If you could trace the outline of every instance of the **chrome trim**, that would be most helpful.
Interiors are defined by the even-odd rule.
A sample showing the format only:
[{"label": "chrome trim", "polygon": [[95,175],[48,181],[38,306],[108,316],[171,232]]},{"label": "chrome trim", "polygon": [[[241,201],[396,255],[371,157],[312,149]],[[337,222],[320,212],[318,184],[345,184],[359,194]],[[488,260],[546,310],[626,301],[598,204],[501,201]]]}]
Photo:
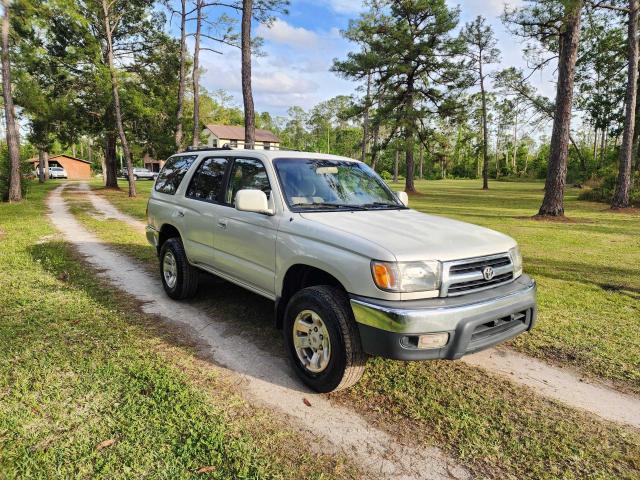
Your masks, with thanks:
[{"label": "chrome trim", "polygon": [[509,265],[502,266],[494,269],[496,276],[508,273],[513,272],[513,262],[508,252],[488,256],[474,257],[460,260],[445,262],[442,263],[442,274],[440,292],[440,297],[448,297],[464,295],[498,287],[515,281],[518,277],[514,277],[504,282],[496,283],[483,287],[466,290],[461,292],[449,293],[449,288],[453,285],[469,281],[480,280],[484,278],[481,272],[463,274],[459,275],[451,274],[450,271],[451,267],[461,265],[491,260],[505,258],[509,260]]},{"label": "chrome trim", "polygon": [[[351,298],[350,301],[356,322],[390,332],[413,334],[452,331],[461,320],[503,310],[519,311],[535,306],[536,296],[536,285],[534,280],[524,274],[519,279],[522,284],[518,289],[497,297],[493,297],[464,304],[446,305],[441,305],[416,309],[402,308],[402,301],[394,302],[394,306],[379,305],[360,298]],[[432,299],[437,300],[446,301],[446,299]]]}]

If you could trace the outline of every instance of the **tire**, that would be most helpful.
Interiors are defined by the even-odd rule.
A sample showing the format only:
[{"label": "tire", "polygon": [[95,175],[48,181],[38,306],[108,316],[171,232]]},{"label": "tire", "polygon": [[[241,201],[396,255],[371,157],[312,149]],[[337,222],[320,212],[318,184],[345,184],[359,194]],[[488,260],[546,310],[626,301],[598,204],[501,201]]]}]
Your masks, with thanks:
[{"label": "tire", "polygon": [[[287,352],[294,369],[302,381],[313,390],[323,393],[349,388],[358,382],[364,372],[366,357],[362,350],[359,334],[347,296],[341,289],[329,286],[316,286],[302,289],[293,296],[286,307],[283,329]],[[308,356],[314,351],[312,347],[302,349],[296,348],[296,338],[307,337],[306,341],[315,342],[316,352],[326,352],[327,344],[321,350],[317,342],[324,342],[324,334],[318,341],[318,332],[328,331],[329,341],[329,358],[314,365],[310,362],[306,366],[301,357],[308,361]],[[320,327],[311,327],[320,329],[310,333],[304,333],[299,327],[307,328],[318,323],[314,313],[320,320]],[[326,363],[323,369],[322,363]]]},{"label": "tire", "polygon": [[182,243],[179,237],[174,237],[165,241],[161,248],[159,257],[160,263],[160,276],[165,291],[170,298],[177,300],[181,300],[191,298],[197,293],[199,276],[199,271],[189,263]]}]

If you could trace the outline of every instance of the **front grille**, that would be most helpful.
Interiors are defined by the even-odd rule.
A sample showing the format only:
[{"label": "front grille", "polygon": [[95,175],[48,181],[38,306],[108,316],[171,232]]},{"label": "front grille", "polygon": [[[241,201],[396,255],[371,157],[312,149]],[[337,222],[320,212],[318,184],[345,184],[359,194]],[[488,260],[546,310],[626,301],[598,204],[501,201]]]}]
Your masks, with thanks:
[{"label": "front grille", "polygon": [[[510,256],[507,254],[501,254],[488,257],[477,258],[461,261],[452,262],[444,265],[444,275],[441,296],[453,296],[460,295],[497,286],[509,282],[513,280],[513,268]],[[483,272],[486,267],[492,267],[495,276],[488,280],[484,277]]]},{"label": "front grille", "polygon": [[470,290],[474,290],[480,288],[484,288],[496,285],[512,280],[513,276],[513,272],[511,272],[500,275],[496,275],[493,279],[489,280],[484,280],[484,278],[480,280],[475,280],[464,282],[454,284],[449,287],[448,291],[450,295],[455,293],[466,292]]},{"label": "front grille", "polygon": [[501,257],[493,259],[485,260],[471,261],[470,263],[466,263],[455,265],[450,266],[450,274],[459,274],[468,273],[476,271],[480,271],[487,266],[490,266],[495,269],[501,267],[512,264],[509,257]]}]

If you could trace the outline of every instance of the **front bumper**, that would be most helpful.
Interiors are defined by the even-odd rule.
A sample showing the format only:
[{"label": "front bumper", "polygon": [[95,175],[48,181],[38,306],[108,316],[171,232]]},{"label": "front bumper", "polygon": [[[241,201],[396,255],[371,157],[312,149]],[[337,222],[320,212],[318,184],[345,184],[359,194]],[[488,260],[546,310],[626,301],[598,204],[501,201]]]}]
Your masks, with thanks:
[{"label": "front bumper", "polygon": [[[386,301],[351,295],[350,301],[359,330],[363,349],[367,353],[388,358],[403,360],[456,359],[468,354],[494,346],[533,328],[536,317],[536,282],[527,275],[521,275],[518,279],[506,285],[483,291],[462,296],[410,301]],[[448,342],[442,348],[426,349],[417,349],[417,339],[420,334],[447,332],[449,336]]]}]

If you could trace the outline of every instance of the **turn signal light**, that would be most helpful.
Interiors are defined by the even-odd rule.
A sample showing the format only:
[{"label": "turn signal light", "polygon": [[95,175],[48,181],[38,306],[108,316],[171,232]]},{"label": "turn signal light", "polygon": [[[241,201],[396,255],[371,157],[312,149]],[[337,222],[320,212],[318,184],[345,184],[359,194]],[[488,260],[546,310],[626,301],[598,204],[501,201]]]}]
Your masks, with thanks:
[{"label": "turn signal light", "polygon": [[448,343],[449,337],[449,333],[443,332],[445,333],[440,333],[420,335],[418,339],[418,349],[429,349],[440,348],[444,346]]},{"label": "turn signal light", "polygon": [[379,288],[387,290],[391,290],[396,288],[396,276],[395,272],[393,268],[390,264],[380,262],[372,263],[373,276],[376,284]]}]

